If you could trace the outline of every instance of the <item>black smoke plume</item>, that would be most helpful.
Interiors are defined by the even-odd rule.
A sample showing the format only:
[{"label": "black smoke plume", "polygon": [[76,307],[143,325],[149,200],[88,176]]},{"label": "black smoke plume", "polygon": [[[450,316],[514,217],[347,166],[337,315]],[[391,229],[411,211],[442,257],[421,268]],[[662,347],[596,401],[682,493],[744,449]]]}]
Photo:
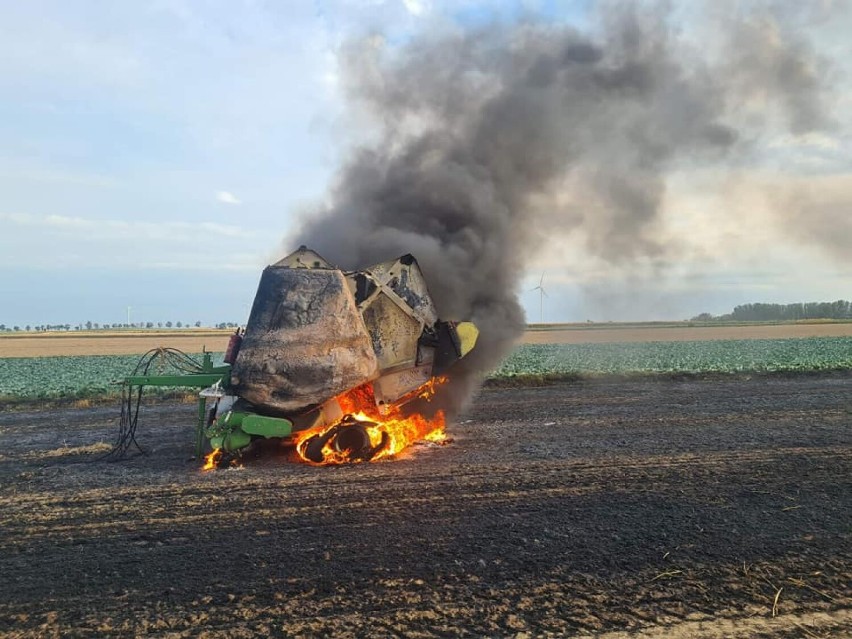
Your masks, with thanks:
[{"label": "black smoke plume", "polygon": [[342,168],[325,207],[307,218],[286,244],[306,244],[344,268],[354,269],[410,252],[419,260],[443,319],[472,319],[482,330],[477,348],[456,374],[451,409],[459,408],[481,375],[499,363],[522,332],[526,318],[516,296],[526,263],[547,237],[579,231],[586,239],[589,251],[618,267],[628,267],[639,258],[664,265],[673,248],[658,241],[659,214],[669,172],[691,164],[729,162],[765,119],[799,133],[828,125],[818,58],[806,42],[785,28],[780,13],[762,9],[737,17],[717,16],[719,38],[705,47],[679,38],[666,11],[629,4],[607,4],[599,24],[587,34],[565,25],[526,22],[455,32],[425,33],[400,48],[388,46],[375,36],[350,44],[342,53],[342,76],[352,108],[370,119],[376,131],[373,141],[355,150]]}]

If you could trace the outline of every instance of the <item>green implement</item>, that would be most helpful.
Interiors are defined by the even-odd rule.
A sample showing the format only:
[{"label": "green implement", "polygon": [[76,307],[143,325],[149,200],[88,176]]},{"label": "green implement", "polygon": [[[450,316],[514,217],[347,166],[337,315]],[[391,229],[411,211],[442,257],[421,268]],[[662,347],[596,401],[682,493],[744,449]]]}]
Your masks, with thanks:
[{"label": "green implement", "polygon": [[[155,375],[145,374],[128,376],[123,383],[132,395],[134,388],[140,393],[143,387],[148,386],[195,388],[202,389],[217,385],[222,386],[227,384],[230,377],[231,366],[227,364],[214,367],[210,352],[204,352],[202,361],[196,370],[183,374],[173,374]],[[203,443],[204,428],[207,421],[206,396],[200,394],[198,400],[195,456],[201,458],[203,451]]]},{"label": "green implement", "polygon": [[291,435],[293,425],[290,420],[282,418],[264,416],[252,413],[237,411],[228,411],[225,415],[203,431],[208,438],[213,449],[220,448],[230,452],[238,450],[248,445],[251,440],[251,436],[260,436],[266,438],[283,438]]}]

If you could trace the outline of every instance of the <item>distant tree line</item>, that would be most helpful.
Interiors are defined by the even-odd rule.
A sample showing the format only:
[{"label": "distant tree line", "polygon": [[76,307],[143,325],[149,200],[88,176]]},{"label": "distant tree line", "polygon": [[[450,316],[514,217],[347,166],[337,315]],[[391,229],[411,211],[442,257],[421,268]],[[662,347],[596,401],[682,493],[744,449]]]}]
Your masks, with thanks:
[{"label": "distant tree line", "polygon": [[753,303],[736,306],[732,313],[718,316],[707,313],[703,313],[691,319],[695,321],[788,321],[818,319],[852,319],[852,302],[844,300],[839,300],[832,302],[816,302],[785,304]]},{"label": "distant tree line", "polygon": [[[27,325],[23,327],[16,325],[12,326],[0,323],[0,332],[17,332],[22,330],[39,332],[58,331],[82,331],[128,329],[181,328],[202,327],[202,321],[197,321],[193,324],[178,321],[173,323],[172,321],[160,322],[112,323],[100,323],[89,321],[76,325],[66,324],[55,324]],[[239,324],[232,322],[222,322],[215,325],[218,329],[238,328]]]}]

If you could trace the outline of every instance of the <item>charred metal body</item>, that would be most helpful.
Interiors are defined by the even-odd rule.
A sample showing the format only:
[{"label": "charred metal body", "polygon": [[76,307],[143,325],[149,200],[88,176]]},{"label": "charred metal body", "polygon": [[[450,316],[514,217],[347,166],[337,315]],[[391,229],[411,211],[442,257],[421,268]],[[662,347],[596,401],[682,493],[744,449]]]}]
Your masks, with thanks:
[{"label": "charred metal body", "polygon": [[314,252],[304,247],[264,269],[244,333],[237,332],[229,342],[225,366],[215,370],[221,375],[211,387],[201,392],[202,399],[215,399],[213,410],[199,408],[199,437],[203,432],[212,447],[230,453],[240,451],[259,438],[289,438],[298,432],[321,427],[335,427],[309,441],[305,449],[313,462],[327,445],[357,461],[370,460],[387,446],[386,438],[374,446],[363,420],[345,416],[347,409],[339,398],[364,387],[379,413],[410,400],[413,393],[442,373],[473,348],[478,332],[473,324],[440,321],[417,261],[410,254],[357,271],[340,270]]}]

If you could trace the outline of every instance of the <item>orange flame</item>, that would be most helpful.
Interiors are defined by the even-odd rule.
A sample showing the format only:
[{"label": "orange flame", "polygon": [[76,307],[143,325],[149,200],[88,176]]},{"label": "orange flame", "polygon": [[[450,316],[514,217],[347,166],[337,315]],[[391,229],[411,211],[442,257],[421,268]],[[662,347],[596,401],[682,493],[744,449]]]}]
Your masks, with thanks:
[{"label": "orange flame", "polygon": [[297,453],[304,461],[316,465],[340,464],[356,461],[348,450],[338,451],[334,446],[334,436],[322,446],[322,462],[311,460],[305,453],[311,438],[321,437],[339,426],[348,419],[361,422],[370,440],[370,445],[378,451],[370,457],[370,462],[395,455],[416,441],[425,440],[440,442],[446,440],[444,411],[437,411],[431,419],[419,414],[404,416],[401,406],[409,399],[420,398],[428,401],[434,396],[437,387],[447,381],[447,377],[443,376],[431,379],[393,405],[376,406],[372,385],[368,383],[337,397],[338,404],[346,417],[335,424],[313,428],[297,433],[294,438]]},{"label": "orange flame", "polygon": [[216,468],[218,462],[221,457],[222,453],[221,449],[215,449],[205,457],[205,463],[201,470],[205,471],[212,470]]}]

